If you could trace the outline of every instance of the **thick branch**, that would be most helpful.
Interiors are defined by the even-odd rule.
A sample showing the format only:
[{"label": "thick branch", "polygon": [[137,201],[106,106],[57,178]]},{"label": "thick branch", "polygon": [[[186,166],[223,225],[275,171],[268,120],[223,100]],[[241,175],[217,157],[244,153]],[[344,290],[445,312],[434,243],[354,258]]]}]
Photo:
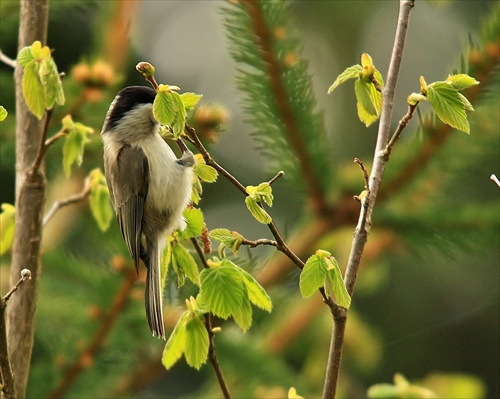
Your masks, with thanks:
[{"label": "thick branch", "polygon": [[[371,226],[371,217],[380,184],[387,160],[383,154],[389,139],[391,124],[395,90],[403,53],[410,13],[414,5],[414,0],[400,0],[399,13],[394,45],[390,62],[386,84],[382,92],[383,100],[382,109],[372,170],[370,176],[367,195],[363,199],[360,214],[354,235],[344,280],[348,293],[352,296],[362,255]],[[323,393],[323,399],[335,397],[340,366],[346,318],[334,316],[334,326],[329,354],[327,371]]]},{"label": "thick branch", "polygon": [[[12,256],[11,277],[11,285],[17,282],[22,269],[28,268],[32,273],[32,284],[20,286],[18,294],[12,297],[8,309],[8,348],[11,358],[17,393],[20,398],[24,398],[28,379],[33,343],[35,314],[38,289],[38,281],[41,269],[40,254],[43,209],[45,198],[45,179],[43,175],[43,165],[30,173],[34,161],[40,145],[43,128],[43,121],[39,121],[28,109],[23,98],[21,85],[23,70],[18,64],[15,70],[16,98],[16,208],[15,233]],[[37,40],[46,43],[48,19],[48,0],[21,0],[18,50],[30,45]]]}]

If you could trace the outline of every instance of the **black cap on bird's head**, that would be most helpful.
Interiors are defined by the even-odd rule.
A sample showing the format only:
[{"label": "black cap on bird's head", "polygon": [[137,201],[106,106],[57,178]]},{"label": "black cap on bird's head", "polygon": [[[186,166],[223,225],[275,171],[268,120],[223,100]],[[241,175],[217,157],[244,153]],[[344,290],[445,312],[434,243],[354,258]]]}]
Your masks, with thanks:
[{"label": "black cap on bird's head", "polygon": [[130,110],[139,105],[153,103],[156,95],[155,90],[147,86],[129,86],[119,91],[109,109],[102,131],[103,133],[115,127],[125,114],[127,114]]}]

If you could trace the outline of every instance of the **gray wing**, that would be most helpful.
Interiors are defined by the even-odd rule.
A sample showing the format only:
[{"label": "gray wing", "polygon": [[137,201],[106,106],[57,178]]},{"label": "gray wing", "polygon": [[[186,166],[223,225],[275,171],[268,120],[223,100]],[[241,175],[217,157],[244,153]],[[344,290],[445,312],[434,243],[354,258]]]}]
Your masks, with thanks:
[{"label": "gray wing", "polygon": [[106,174],[114,177],[111,179],[107,178],[109,188],[121,232],[131,256],[134,260],[137,269],[141,253],[141,242],[142,224],[144,205],[148,189],[149,168],[147,160],[141,148],[125,145],[119,151],[115,162],[106,162]]}]

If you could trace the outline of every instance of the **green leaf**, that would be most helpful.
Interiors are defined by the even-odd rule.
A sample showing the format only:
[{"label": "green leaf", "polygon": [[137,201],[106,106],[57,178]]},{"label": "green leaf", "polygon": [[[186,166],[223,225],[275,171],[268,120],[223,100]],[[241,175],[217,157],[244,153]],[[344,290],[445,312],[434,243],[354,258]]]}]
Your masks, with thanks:
[{"label": "green leaf", "polygon": [[218,176],[218,171],[209,165],[207,165],[201,154],[195,154],[195,164],[193,168],[194,174],[201,180],[205,182],[212,183],[216,181]]},{"label": "green leaf", "polygon": [[93,129],[82,124],[73,122],[70,115],[67,115],[63,120],[63,126],[66,133],[66,140],[63,147],[63,170],[68,178],[71,174],[71,166],[76,163],[77,167],[82,164],[85,144],[90,141],[88,134],[92,133]]},{"label": "green leaf", "polygon": [[427,98],[433,109],[436,114],[442,122],[469,134],[470,128],[465,109],[465,106],[457,90],[451,84],[444,82],[434,82],[427,87]]},{"label": "green leaf", "polygon": [[362,72],[362,66],[360,65],[353,65],[345,70],[338,76],[334,82],[330,87],[328,90],[328,94],[330,94],[334,90],[341,84],[346,82],[347,80],[354,79],[358,78],[360,73]]},{"label": "green leaf", "polygon": [[165,247],[161,256],[160,265],[160,270],[161,292],[164,292],[166,282],[166,278],[168,273],[169,266],[172,261],[172,242],[167,237],[167,244]]},{"label": "green leaf", "polygon": [[202,97],[202,95],[190,92],[187,92],[180,95],[180,96],[183,102],[186,112],[190,111],[193,107],[194,108],[199,101]]},{"label": "green leaf", "polygon": [[89,176],[90,180],[90,196],[89,200],[91,212],[101,231],[105,231],[108,229],[113,216],[113,210],[109,193],[105,178],[100,169],[96,168],[90,172]]},{"label": "green leaf", "polygon": [[202,232],[205,226],[203,214],[201,210],[202,209],[189,207],[184,210],[183,216],[186,222],[186,228],[182,231],[179,232],[179,237],[183,239],[187,239],[199,236]]},{"label": "green leaf", "polygon": [[369,126],[378,119],[381,111],[382,99],[381,93],[377,91],[374,85],[369,81],[362,79],[358,79],[355,83],[355,92],[357,103],[358,117],[367,127]]},{"label": "green leaf", "polygon": [[172,121],[171,126],[174,135],[174,139],[178,139],[181,135],[183,133],[186,121],[187,116],[185,107],[181,97],[177,92],[172,92],[172,97],[173,107],[175,114],[174,120]]},{"label": "green leaf", "polygon": [[456,75],[449,75],[445,82],[451,84],[456,90],[460,91],[479,84],[480,82],[475,79],[472,77],[466,74],[458,74]]},{"label": "green leaf", "polygon": [[268,182],[264,182],[256,186],[247,186],[246,191],[251,198],[257,202],[261,202],[264,201],[267,205],[272,206],[273,200],[272,187]]},{"label": "green leaf", "polygon": [[470,102],[463,94],[459,93],[458,92],[459,97],[461,100],[463,104],[466,111],[474,111],[474,109],[471,103]]},{"label": "green leaf", "polygon": [[240,327],[243,332],[246,332],[250,327],[252,323],[252,308],[249,299],[245,296],[243,296],[239,307],[237,311],[232,315],[235,322]]},{"label": "green leaf", "polygon": [[252,198],[248,195],[245,199],[245,203],[248,209],[257,221],[261,222],[259,223],[267,224],[271,223],[272,219],[270,215]]},{"label": "green leaf", "polygon": [[56,104],[63,105],[65,101],[64,92],[62,87],[62,83],[55,63],[51,57],[50,59],[42,60],[44,61],[42,65],[46,65],[46,70],[44,78],[42,81],[45,87],[46,109],[50,109]]},{"label": "green leaf", "polygon": [[247,291],[249,301],[258,307],[268,312],[272,312],[272,303],[270,298],[262,286],[257,282],[253,276],[246,271],[236,266],[238,270],[243,277],[243,282]]},{"label": "green leaf", "polygon": [[209,235],[211,238],[221,243],[218,248],[219,256],[223,258],[225,248],[230,248],[233,252],[236,255],[243,241],[244,237],[235,231],[231,231],[227,229],[219,228],[220,229],[215,229],[210,232]]},{"label": "green leaf", "polygon": [[[191,254],[187,250],[182,244],[175,243],[172,248],[172,261],[174,268],[178,275],[185,275],[187,277],[195,284],[199,286],[200,284],[200,274],[196,262]],[[179,280],[183,282],[183,278],[179,276]]]},{"label": "green leaf", "polygon": [[333,295],[337,303],[344,308],[349,309],[351,302],[351,298],[346,289],[340,269],[338,263],[334,257],[330,257],[326,258],[328,270],[327,271],[325,285],[325,290],[328,296]]},{"label": "green leaf", "polygon": [[369,399],[398,399],[402,397],[399,394],[399,390],[396,386],[386,383],[381,384],[376,384],[371,386],[368,390],[367,394]]},{"label": "green leaf", "polygon": [[8,114],[7,110],[2,106],[0,106],[0,122],[2,122],[7,118]]},{"label": "green leaf", "polygon": [[304,266],[300,275],[299,286],[301,293],[301,295],[305,298],[312,296],[315,292],[325,284],[325,280],[327,272],[327,262],[324,257],[317,253],[309,257]]},{"label": "green leaf", "polygon": [[191,312],[186,310],[181,316],[178,321],[165,346],[162,357],[162,363],[167,370],[171,368],[180,358],[185,351],[186,348],[187,338],[186,324]]},{"label": "green leaf", "polygon": [[32,62],[36,61],[32,53],[31,46],[29,46],[22,48],[19,52],[17,57],[17,61],[20,66],[25,67],[31,62]]},{"label": "green leaf", "polygon": [[203,302],[211,312],[220,317],[226,319],[230,316],[238,312],[245,293],[245,288],[241,279],[240,273],[233,267],[224,262],[218,265],[202,271],[200,276],[201,282],[200,296]]},{"label": "green leaf", "polygon": [[[153,105],[153,114],[156,120],[160,123],[166,125],[170,125],[174,121],[175,115],[174,105],[172,96],[172,92],[167,90],[163,91],[159,90],[155,98]],[[162,86],[160,84],[160,89]]]},{"label": "green leaf", "polygon": [[0,255],[5,254],[12,246],[14,238],[15,224],[15,208],[13,205],[6,203],[2,203],[1,206],[2,213],[0,215]]},{"label": "green leaf", "polygon": [[185,332],[186,338],[185,355],[187,363],[198,370],[206,361],[208,356],[209,342],[209,337],[205,325],[203,315],[199,312],[192,312],[186,323]]},{"label": "green leaf", "polygon": [[23,97],[30,111],[39,119],[41,119],[45,111],[45,102],[44,89],[39,79],[37,67],[35,62],[30,62],[24,69],[22,81],[22,87]]}]

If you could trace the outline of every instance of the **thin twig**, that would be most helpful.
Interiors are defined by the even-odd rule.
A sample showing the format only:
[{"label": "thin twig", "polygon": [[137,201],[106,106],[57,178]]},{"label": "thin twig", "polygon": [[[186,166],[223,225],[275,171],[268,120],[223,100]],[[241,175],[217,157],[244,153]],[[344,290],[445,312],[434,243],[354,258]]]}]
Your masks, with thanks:
[{"label": "thin twig", "polygon": [[280,171],[270,180],[269,180],[268,184],[272,185],[275,181],[284,176],[285,176],[285,172],[284,171]]},{"label": "thin twig", "polygon": [[277,241],[266,239],[258,239],[253,241],[247,239],[243,239],[242,243],[240,244],[248,246],[251,248],[254,248],[258,246],[264,245],[277,247],[278,245]]},{"label": "thin twig", "polygon": [[491,180],[494,181],[500,188],[500,181],[496,176],[495,174],[492,174],[490,177]]},{"label": "thin twig", "polygon": [[81,373],[85,370],[95,357],[97,353],[101,348],[105,340],[125,306],[130,298],[130,293],[138,277],[135,268],[131,267],[127,275],[116,294],[112,305],[107,315],[103,318],[101,326],[95,333],[87,347],[80,353],[73,365],[68,368],[58,387],[51,392],[48,397],[50,399],[62,398],[67,390]]},{"label": "thin twig", "polygon": [[[414,0],[400,0],[399,14],[394,44],[389,67],[386,86],[382,90],[383,103],[372,170],[369,178],[368,193],[363,199],[357,226],[355,230],[348,262],[346,269],[344,280],[348,293],[352,296],[364,247],[366,243],[371,226],[371,216],[387,159],[383,154],[389,140],[395,90],[403,53],[410,13],[414,5]],[[347,317],[347,312],[344,314],[334,315],[334,325],[329,353],[323,396],[324,399],[335,398],[341,361],[342,348]]]},{"label": "thin twig", "polygon": [[7,65],[13,68],[15,68],[17,64],[16,60],[12,59],[5,54],[1,49],[0,52],[0,62],[2,62]]},{"label": "thin twig", "polygon": [[32,165],[31,170],[31,174],[36,174],[38,171],[42,163],[47,147],[45,142],[47,134],[50,121],[53,113],[53,109],[46,110],[46,115],[38,149],[38,151]]},{"label": "thin twig", "polygon": [[5,314],[6,307],[9,300],[13,293],[17,291],[18,287],[25,282],[31,279],[31,272],[27,269],[22,269],[21,276],[17,283],[11,288],[7,294],[0,298],[0,347],[5,348],[5,350],[0,351],[0,368],[1,384],[0,389],[1,397],[5,399],[16,399],[17,395],[14,376],[12,370],[7,343],[7,332]]},{"label": "thin twig", "polygon": [[43,218],[43,226],[46,226],[48,223],[56,213],[57,211],[66,206],[82,201],[88,197],[91,192],[91,187],[90,180],[87,176],[84,183],[84,187],[82,191],[69,197],[69,198],[62,200],[56,201],[51,208]]},{"label": "thin twig", "polygon": [[222,370],[218,361],[215,348],[214,335],[212,324],[212,317],[210,312],[205,315],[205,324],[207,331],[209,335],[209,347],[208,356],[209,360],[222,392],[225,399],[231,399],[231,395],[228,388],[223,375]]},{"label": "thin twig", "polygon": [[47,148],[63,137],[67,136],[66,135],[66,132],[63,130],[61,130],[53,136],[46,140],[44,144],[46,148]]},{"label": "thin twig", "polygon": [[403,117],[399,122],[397,127],[394,133],[383,152],[383,155],[386,161],[388,161],[393,148],[395,144],[399,138],[402,132],[412,118],[415,110],[417,107],[418,103],[414,105],[409,105],[407,113]]}]

